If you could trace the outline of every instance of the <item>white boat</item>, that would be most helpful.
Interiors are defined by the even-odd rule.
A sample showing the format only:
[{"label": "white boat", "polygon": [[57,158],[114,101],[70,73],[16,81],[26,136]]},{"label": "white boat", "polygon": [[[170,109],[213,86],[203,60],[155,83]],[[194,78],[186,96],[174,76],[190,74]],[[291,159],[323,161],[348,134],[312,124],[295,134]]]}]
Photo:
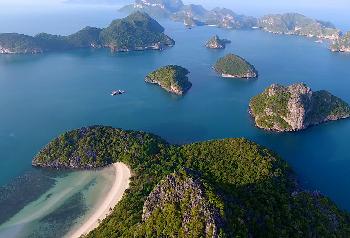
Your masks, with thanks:
[{"label": "white boat", "polygon": [[122,90],[115,90],[111,92],[111,96],[115,96],[124,94],[126,92]]}]

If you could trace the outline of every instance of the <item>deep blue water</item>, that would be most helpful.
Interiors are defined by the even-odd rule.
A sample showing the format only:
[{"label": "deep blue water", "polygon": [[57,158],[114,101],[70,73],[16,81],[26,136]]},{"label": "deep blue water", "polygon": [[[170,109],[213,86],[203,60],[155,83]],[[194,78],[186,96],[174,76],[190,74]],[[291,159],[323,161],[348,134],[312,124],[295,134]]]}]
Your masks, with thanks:
[{"label": "deep blue water", "polygon": [[[350,103],[350,55],[331,53],[325,45],[315,43],[313,39],[291,36],[279,36],[259,31],[231,31],[207,27],[203,27],[187,30],[180,24],[169,22],[162,22],[170,36],[176,40],[176,47],[160,52],[156,51],[111,54],[108,50],[85,50],[39,55],[0,55],[0,185],[6,184],[16,177],[31,169],[31,160],[38,150],[56,136],[68,130],[88,125],[101,124],[128,129],[143,130],[157,134],[173,143],[186,143],[218,138],[235,137],[246,137],[276,151],[291,164],[302,183],[308,188],[318,190],[332,198],[340,207],[350,210],[350,178],[347,174],[350,168],[349,140],[350,136],[350,120],[345,120],[314,127],[300,133],[282,134],[271,133],[255,128],[247,112],[248,104],[251,97],[259,93],[272,83],[289,84],[297,82],[305,82],[315,90],[326,89]],[[156,86],[145,84],[144,77],[151,71],[166,64],[179,64],[189,69],[193,87],[183,98],[171,95]],[[229,52],[242,56],[256,66],[260,75],[259,80],[251,81],[221,79],[210,68],[218,58]],[[42,31],[65,34],[73,32],[83,25],[92,25],[103,26],[118,15],[115,11],[110,9],[89,15],[69,13],[66,18],[48,20],[49,24],[42,24]],[[222,51],[209,50],[202,46],[213,33],[232,40],[232,44]],[[40,31],[34,22],[40,21],[30,17],[27,25],[11,23],[15,31],[33,34]],[[128,91],[125,95],[112,98],[109,94],[112,89],[122,89]],[[74,19],[80,19],[80,22],[68,25]],[[8,31],[5,26],[1,26],[0,31]],[[96,24],[92,24],[95,19],[100,19]]]}]

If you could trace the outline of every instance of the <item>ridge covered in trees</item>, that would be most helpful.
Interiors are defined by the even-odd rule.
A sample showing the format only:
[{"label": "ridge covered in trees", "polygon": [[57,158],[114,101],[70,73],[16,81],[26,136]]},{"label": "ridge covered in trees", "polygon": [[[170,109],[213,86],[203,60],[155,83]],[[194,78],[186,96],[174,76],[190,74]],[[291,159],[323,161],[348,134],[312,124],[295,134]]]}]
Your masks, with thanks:
[{"label": "ridge covered in trees", "polygon": [[[128,165],[133,173],[129,188],[122,199],[113,210],[112,214],[102,221],[99,226],[85,237],[144,237],[148,235],[152,237],[187,237],[186,230],[181,227],[191,227],[191,234],[197,234],[193,237],[212,237],[203,232],[204,221],[195,219],[183,226],[184,212],[176,206],[187,206],[186,199],[190,199],[193,194],[203,193],[202,203],[209,209],[194,209],[192,215],[196,217],[196,212],[213,211],[205,214],[219,214],[220,219],[215,220],[218,230],[215,237],[344,237],[350,236],[350,218],[348,214],[340,210],[327,198],[316,192],[305,191],[299,186],[289,166],[273,152],[245,139],[227,139],[202,142],[179,146],[171,145],[157,136],[142,132],[121,130],[108,127],[97,126],[84,128],[65,133],[51,142],[39,152],[33,161],[34,166],[65,168],[95,168],[117,162],[122,162]],[[148,219],[145,219],[144,206],[148,207],[146,201],[157,201],[157,191],[164,191],[170,196],[154,209],[147,209]],[[169,178],[175,172],[176,186],[169,186]],[[171,200],[171,198],[179,198],[180,194],[184,194],[184,200]],[[189,184],[188,189],[181,193],[184,184]]]}]

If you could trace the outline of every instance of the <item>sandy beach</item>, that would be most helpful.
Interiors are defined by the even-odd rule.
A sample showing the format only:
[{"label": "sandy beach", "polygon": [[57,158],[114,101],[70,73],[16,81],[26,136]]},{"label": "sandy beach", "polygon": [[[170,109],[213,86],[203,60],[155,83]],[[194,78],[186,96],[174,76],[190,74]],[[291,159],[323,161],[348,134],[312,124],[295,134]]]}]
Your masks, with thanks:
[{"label": "sandy beach", "polygon": [[75,238],[79,238],[80,236],[88,233],[97,227],[100,221],[101,221],[109,215],[111,211],[110,208],[114,208],[116,204],[120,201],[125,191],[129,186],[129,180],[131,176],[131,172],[129,168],[125,164],[121,163],[116,163],[112,165],[116,168],[115,179],[112,188],[106,196],[104,200],[96,211],[79,227],[68,234],[68,237]]}]

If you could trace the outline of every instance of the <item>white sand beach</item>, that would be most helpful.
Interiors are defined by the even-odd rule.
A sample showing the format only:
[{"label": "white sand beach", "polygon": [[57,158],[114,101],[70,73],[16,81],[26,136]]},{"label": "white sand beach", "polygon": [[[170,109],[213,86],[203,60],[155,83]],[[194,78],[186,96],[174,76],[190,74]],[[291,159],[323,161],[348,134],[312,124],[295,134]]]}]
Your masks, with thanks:
[{"label": "white sand beach", "polygon": [[116,163],[112,165],[116,168],[115,175],[115,180],[111,189],[99,207],[90,216],[82,225],[68,234],[68,237],[77,238],[83,235],[88,233],[97,227],[100,221],[101,221],[109,215],[111,211],[110,208],[114,208],[116,204],[120,201],[125,191],[129,186],[129,181],[131,176],[131,172],[129,168],[125,164],[121,163]]}]

